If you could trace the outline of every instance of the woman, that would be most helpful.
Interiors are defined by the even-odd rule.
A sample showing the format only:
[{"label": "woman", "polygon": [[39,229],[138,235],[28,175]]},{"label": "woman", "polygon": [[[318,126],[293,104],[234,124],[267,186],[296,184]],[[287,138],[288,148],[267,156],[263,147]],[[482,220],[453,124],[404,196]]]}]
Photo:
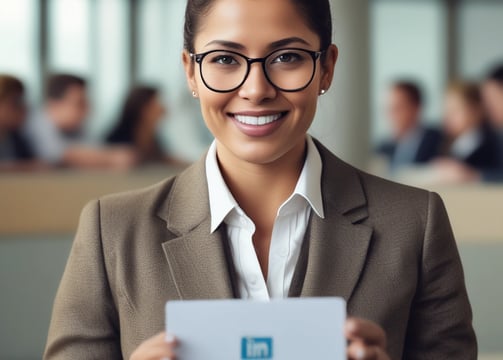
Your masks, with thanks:
[{"label": "woman", "polygon": [[158,91],[155,87],[147,86],[137,86],[131,90],[127,96],[116,126],[107,138],[108,143],[116,145],[124,145],[129,146],[134,150],[140,161],[145,162],[164,160],[164,156],[155,135],[156,129],[158,124],[165,114],[166,110],[160,99]]},{"label": "woman", "polygon": [[480,91],[478,85],[469,83],[457,82],[450,85],[447,90],[445,99],[444,114],[444,129],[448,140],[445,147],[445,155],[450,157],[466,165],[478,170],[489,169],[497,167],[498,163],[497,144],[496,138],[485,118],[484,108]]},{"label": "woman", "polygon": [[[292,296],[343,296],[348,302],[348,314],[369,320],[352,318],[346,326],[349,359],[437,359],[441,358],[476,359],[476,345],[460,261],[444,208],[438,195],[393,184],[366,174],[342,162],[305,133],[313,120],[319,95],[330,87],[338,49],[330,43],[332,30],[328,0],[189,0],[187,4],[183,61],[191,92],[199,99],[204,120],[216,139],[206,157],[178,176],[149,189],[108,197],[91,203],[85,209],[56,301],[45,358],[110,358],[151,359],[174,358],[176,351],[176,334],[154,334],[164,329],[163,306],[168,299],[261,298]],[[241,250],[246,256],[235,256]]]}]

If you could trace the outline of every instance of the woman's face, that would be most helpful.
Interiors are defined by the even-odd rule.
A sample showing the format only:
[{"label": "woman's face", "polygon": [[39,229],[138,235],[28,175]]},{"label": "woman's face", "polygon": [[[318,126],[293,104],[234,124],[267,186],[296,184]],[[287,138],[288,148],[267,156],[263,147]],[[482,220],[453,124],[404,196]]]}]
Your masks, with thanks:
[{"label": "woman's face", "polygon": [[150,129],[154,129],[166,114],[166,109],[162,102],[162,101],[159,95],[155,95],[153,98],[148,101],[142,112],[142,124],[143,124]]},{"label": "woman's face", "polygon": [[460,95],[455,92],[448,92],[445,99],[444,108],[444,127],[448,136],[452,138],[457,138],[480,124],[481,118],[481,114],[480,109],[470,105]]},{"label": "woman's face", "polygon": [[[259,164],[271,164],[297,149],[303,150],[305,135],[313,120],[320,91],[329,88],[337,55],[336,47],[332,46],[327,55],[327,60],[324,66],[320,66],[320,59],[316,63],[316,70],[313,80],[307,88],[298,92],[284,92],[277,89],[267,81],[260,63],[254,63],[244,84],[234,91],[227,93],[217,93],[207,88],[202,81],[199,70],[200,65],[192,62],[188,54],[184,53],[183,58],[189,85],[199,98],[203,116],[207,126],[217,140],[218,152],[248,162]],[[276,49],[292,47],[315,51],[320,51],[320,40],[318,35],[309,28],[290,0],[216,0],[212,6],[208,14],[201,18],[200,27],[195,39],[195,53],[202,53],[213,50],[229,50],[236,51],[250,58],[264,57]],[[241,122],[263,122],[273,120],[267,125],[244,124]]]}]

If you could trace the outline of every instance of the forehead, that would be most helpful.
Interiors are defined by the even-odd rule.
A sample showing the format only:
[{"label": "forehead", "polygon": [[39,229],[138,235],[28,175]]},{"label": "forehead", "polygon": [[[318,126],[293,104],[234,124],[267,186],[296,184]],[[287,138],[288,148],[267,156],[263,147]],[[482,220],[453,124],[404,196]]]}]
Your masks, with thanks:
[{"label": "forehead", "polygon": [[204,51],[208,43],[217,40],[221,40],[235,42],[243,45],[246,50],[252,51],[261,51],[273,42],[283,39],[295,37],[301,38],[312,46],[314,50],[319,50],[320,42],[319,36],[309,28],[305,20],[291,0],[216,0],[206,15],[201,18],[198,32],[195,38],[196,51]]}]

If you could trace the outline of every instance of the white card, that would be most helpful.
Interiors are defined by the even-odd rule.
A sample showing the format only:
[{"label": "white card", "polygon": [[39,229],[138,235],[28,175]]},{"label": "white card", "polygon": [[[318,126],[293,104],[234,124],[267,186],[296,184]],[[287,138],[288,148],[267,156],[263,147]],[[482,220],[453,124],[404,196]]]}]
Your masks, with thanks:
[{"label": "white card", "polygon": [[181,342],[177,352],[177,360],[245,360],[252,359],[293,360],[318,359],[341,360],[346,359],[346,341],[343,330],[346,317],[346,305],[342,298],[293,298],[273,300],[269,302],[238,300],[217,300],[171,301],[166,304],[166,313],[167,333],[172,334]]}]

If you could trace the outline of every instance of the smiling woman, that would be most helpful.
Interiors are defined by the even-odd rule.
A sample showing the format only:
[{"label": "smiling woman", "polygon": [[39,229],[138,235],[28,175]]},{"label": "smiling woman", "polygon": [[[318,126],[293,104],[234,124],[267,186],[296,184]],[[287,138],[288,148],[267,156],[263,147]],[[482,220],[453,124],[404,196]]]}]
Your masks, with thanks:
[{"label": "smiling woman", "polygon": [[395,184],[367,174],[343,162],[307,134],[316,112],[318,98],[330,87],[339,50],[332,43],[329,0],[188,0],[185,27],[185,47],[182,58],[190,91],[198,98],[205,123],[216,139],[205,157],[184,172],[148,189],[105,197],[85,207],[70,258],[56,299],[45,358],[97,358],[164,359],[176,356],[176,334],[163,335],[163,307],[167,300],[230,298],[267,300],[292,296],[339,296],[346,299],[349,318],[346,328],[349,359],[476,359],[477,348],[460,260],[443,203],[436,194]]}]

